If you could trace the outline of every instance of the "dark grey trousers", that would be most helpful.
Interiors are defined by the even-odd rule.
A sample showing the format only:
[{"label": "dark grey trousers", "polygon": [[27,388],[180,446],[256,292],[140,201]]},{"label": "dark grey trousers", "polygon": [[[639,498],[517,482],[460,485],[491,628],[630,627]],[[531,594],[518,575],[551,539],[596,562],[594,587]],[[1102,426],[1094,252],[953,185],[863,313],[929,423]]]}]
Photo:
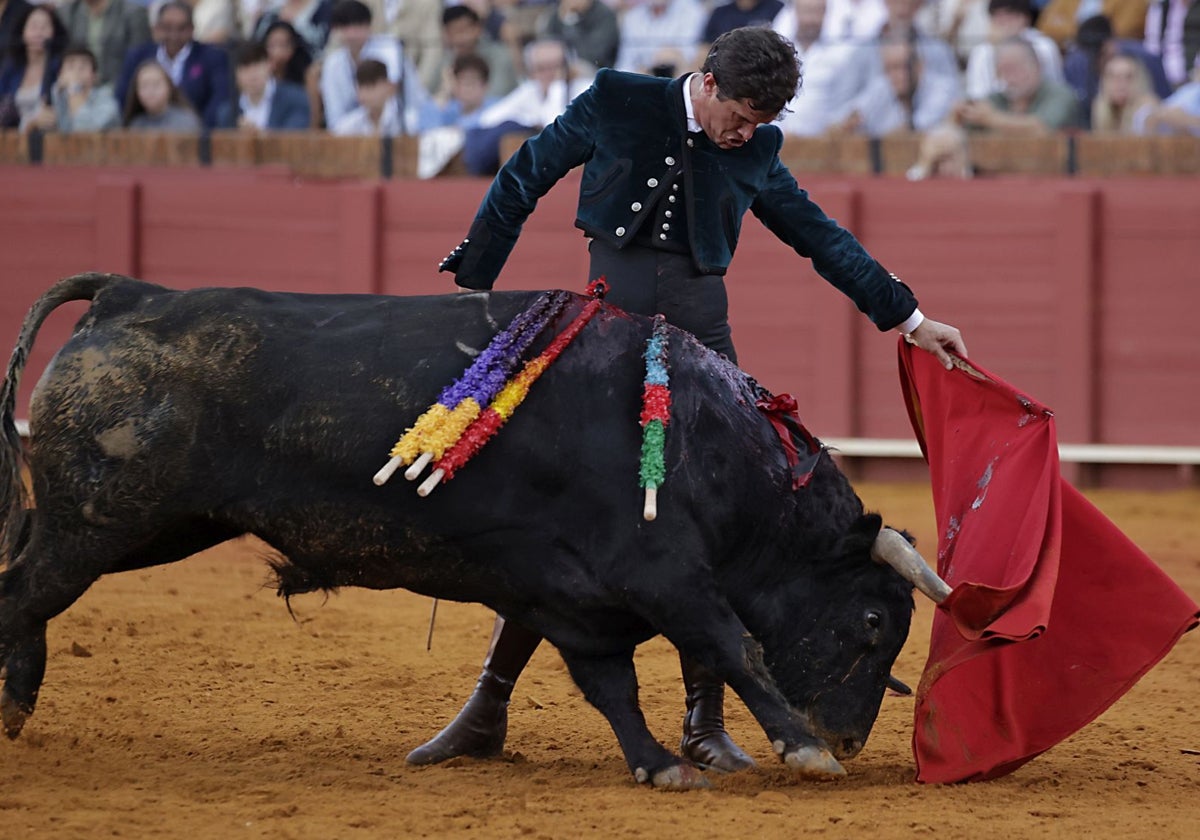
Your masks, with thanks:
[{"label": "dark grey trousers", "polygon": [[724,355],[736,364],[737,358],[728,321],[728,299],[722,275],[699,275],[690,256],[632,244],[620,250],[593,239],[589,246],[590,257],[589,282],[603,275],[611,288],[604,300],[632,313],[650,316],[661,313],[670,324],[690,332],[704,345]]}]

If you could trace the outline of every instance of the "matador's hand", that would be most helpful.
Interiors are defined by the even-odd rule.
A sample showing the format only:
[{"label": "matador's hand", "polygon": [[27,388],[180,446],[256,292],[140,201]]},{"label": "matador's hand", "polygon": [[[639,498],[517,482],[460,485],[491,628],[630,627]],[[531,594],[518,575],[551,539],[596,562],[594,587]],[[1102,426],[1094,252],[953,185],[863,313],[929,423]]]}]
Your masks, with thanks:
[{"label": "matador's hand", "polygon": [[905,337],[908,342],[936,356],[946,369],[953,369],[953,362],[948,353],[952,352],[963,358],[967,358],[967,351],[959,330],[949,325],[925,318],[918,327]]}]

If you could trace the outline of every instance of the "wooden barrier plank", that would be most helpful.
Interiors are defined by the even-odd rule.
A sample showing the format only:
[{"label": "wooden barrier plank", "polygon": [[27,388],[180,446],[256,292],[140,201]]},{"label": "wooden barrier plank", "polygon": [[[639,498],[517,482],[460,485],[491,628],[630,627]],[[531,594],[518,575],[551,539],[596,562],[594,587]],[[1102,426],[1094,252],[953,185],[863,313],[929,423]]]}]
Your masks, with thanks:
[{"label": "wooden barrier plank", "polygon": [[260,136],[248,132],[233,130],[220,130],[212,132],[210,136],[211,162],[213,166],[225,166],[241,168],[254,167],[262,164]]},{"label": "wooden barrier plank", "polygon": [[971,160],[977,171],[983,174],[1022,174],[1061,175],[1067,173],[1068,140],[1066,134],[1040,135],[1030,135],[971,133],[968,138]]},{"label": "wooden barrier plank", "polygon": [[199,136],[195,134],[133,131],[113,131],[103,134],[105,163],[120,165],[142,165],[180,167],[196,167],[200,166],[199,145]]},{"label": "wooden barrier plank", "polygon": [[1106,176],[1115,175],[1151,175],[1160,170],[1157,151],[1153,143],[1142,137],[1113,134],[1081,134],[1076,138],[1077,174]]},{"label": "wooden barrier plank", "polygon": [[29,164],[29,159],[27,138],[23,135],[14,130],[0,131],[0,164]]},{"label": "wooden barrier plank", "polygon": [[892,133],[880,139],[883,169],[881,174],[890,175],[903,175],[917,162],[922,134],[904,131]]},{"label": "wooden barrier plank", "polygon": [[63,134],[52,132],[45,135],[43,143],[43,163],[47,165],[92,166],[107,164],[107,159],[104,135],[99,133],[77,133]]}]

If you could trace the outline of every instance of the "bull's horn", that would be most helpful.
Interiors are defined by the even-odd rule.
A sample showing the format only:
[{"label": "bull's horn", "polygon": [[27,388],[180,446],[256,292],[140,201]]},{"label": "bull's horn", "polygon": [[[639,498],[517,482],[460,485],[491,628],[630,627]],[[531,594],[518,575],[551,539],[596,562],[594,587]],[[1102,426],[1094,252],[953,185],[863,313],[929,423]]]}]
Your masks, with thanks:
[{"label": "bull's horn", "polygon": [[938,576],[919,553],[901,534],[890,528],[883,528],[878,535],[872,547],[872,557],[876,562],[888,564],[920,591],[936,603],[941,604],[952,591],[950,586]]},{"label": "bull's horn", "polygon": [[912,695],[913,691],[909,686],[894,676],[889,674],[886,684],[887,688],[901,695],[908,696]]}]

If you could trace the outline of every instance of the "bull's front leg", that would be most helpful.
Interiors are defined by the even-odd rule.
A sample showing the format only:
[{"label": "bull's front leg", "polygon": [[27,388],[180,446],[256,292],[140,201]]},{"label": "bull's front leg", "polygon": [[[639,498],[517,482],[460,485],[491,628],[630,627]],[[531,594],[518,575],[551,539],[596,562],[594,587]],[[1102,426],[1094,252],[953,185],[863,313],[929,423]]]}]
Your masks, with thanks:
[{"label": "bull's front leg", "polygon": [[[778,688],[765,665],[760,645],[750,634],[726,600],[713,591],[703,598],[702,587],[693,584],[685,604],[660,601],[654,605],[654,614],[659,615],[662,632],[683,654],[712,670],[736,692],[767,734],[777,755],[788,765],[803,775],[820,779],[836,778],[847,775],[825,743],[815,734],[807,714],[793,708]],[[704,615],[703,621],[696,621],[695,615]]]},{"label": "bull's front leg", "polygon": [[608,656],[589,656],[560,651],[575,681],[589,702],[605,716],[614,731],[632,773],[639,783],[649,782],[656,787],[674,789],[690,789],[709,787],[699,768],[670,752],[653,737],[648,728],[638,702],[638,685],[631,652]]}]

